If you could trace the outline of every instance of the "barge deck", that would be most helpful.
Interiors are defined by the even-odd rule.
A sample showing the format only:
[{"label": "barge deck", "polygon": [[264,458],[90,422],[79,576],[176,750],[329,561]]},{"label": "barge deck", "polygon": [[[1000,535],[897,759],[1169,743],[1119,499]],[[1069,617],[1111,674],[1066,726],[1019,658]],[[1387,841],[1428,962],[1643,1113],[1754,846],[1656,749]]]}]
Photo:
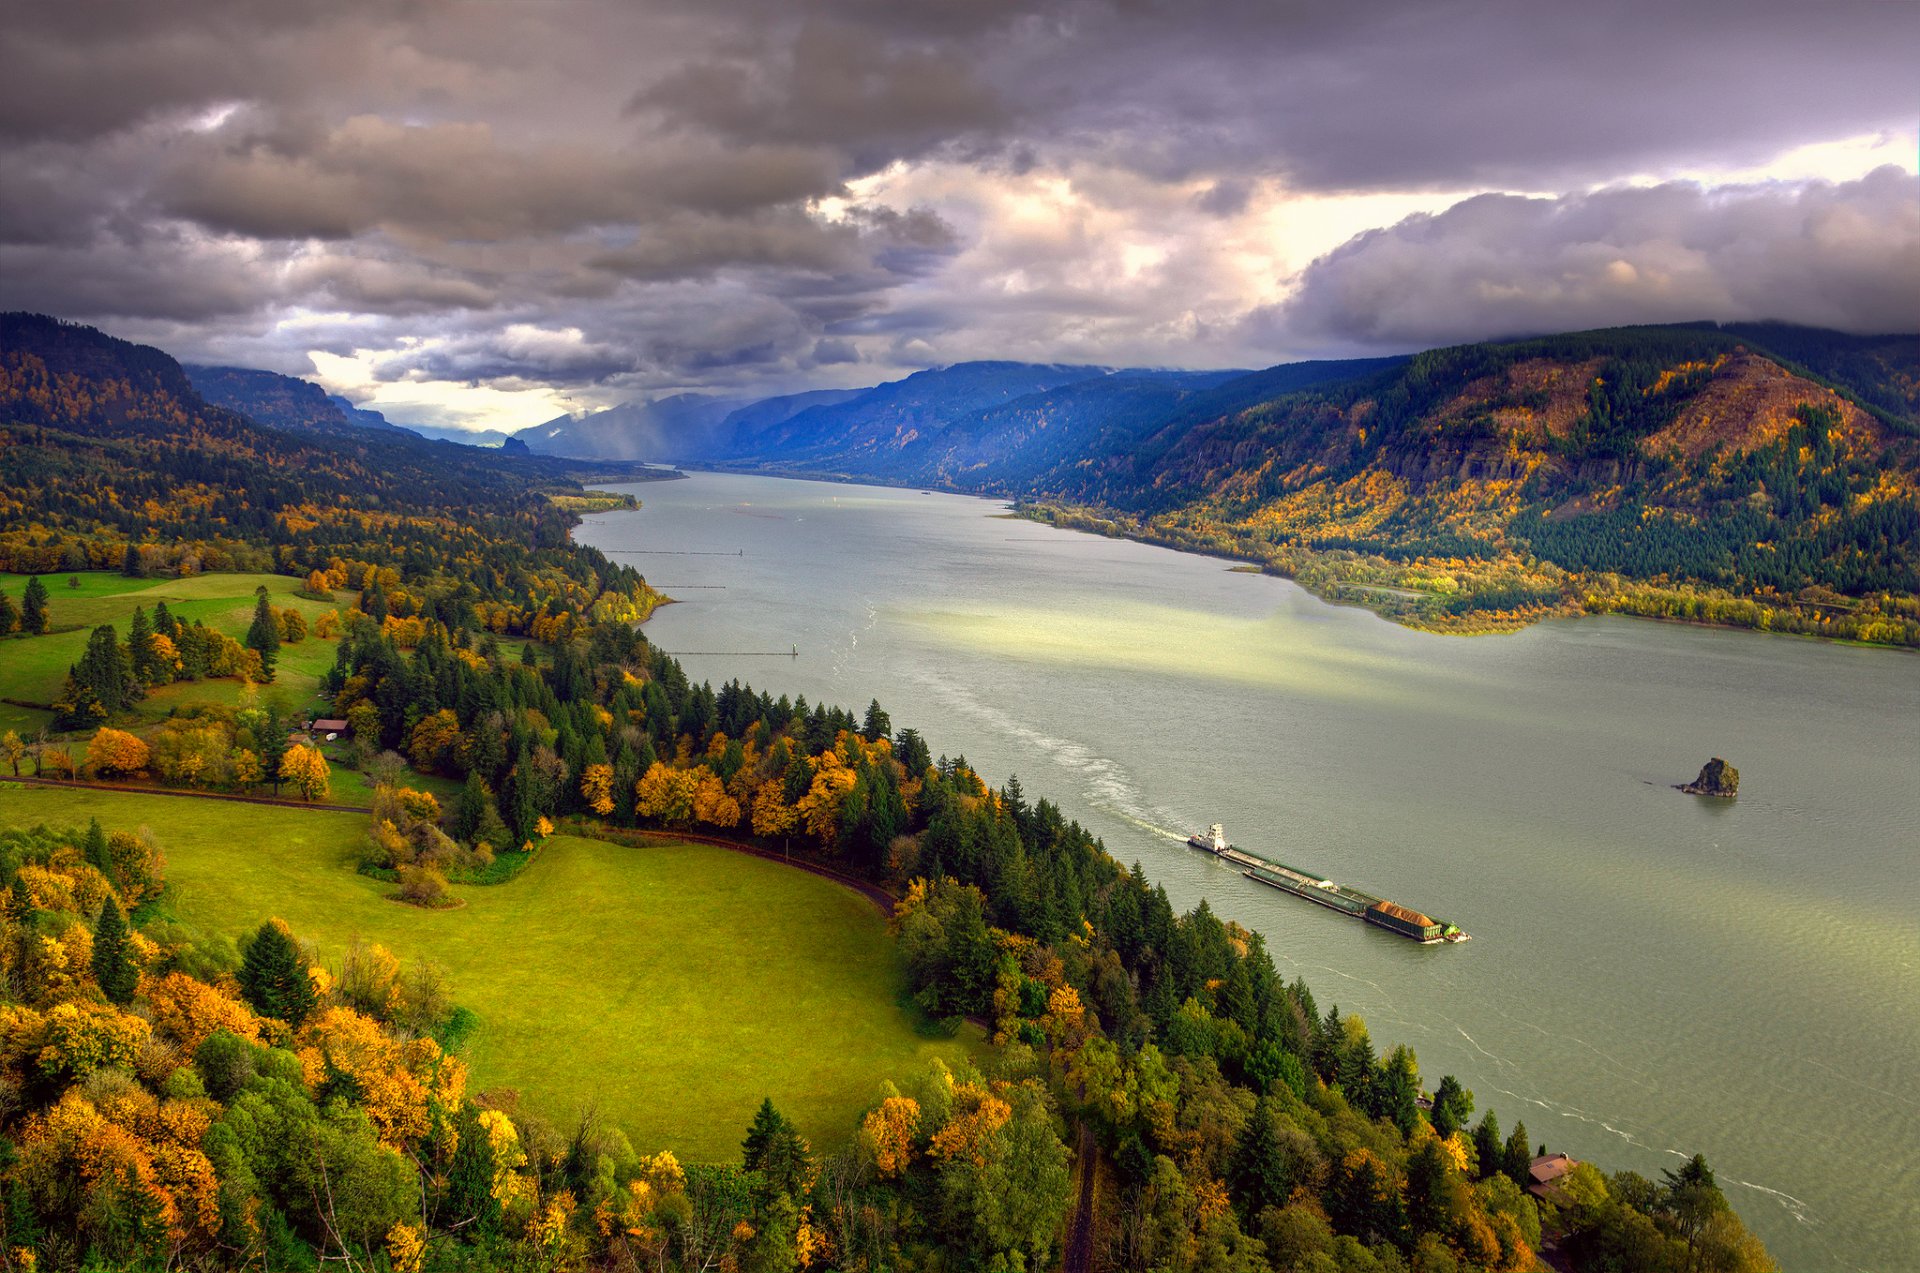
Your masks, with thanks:
[{"label": "barge deck", "polygon": [[1190,846],[1206,851],[1240,868],[1245,877],[1424,944],[1470,940],[1469,935],[1452,923],[1436,919],[1376,896],[1227,844],[1220,824],[1214,824],[1206,835],[1194,835],[1188,841]]}]

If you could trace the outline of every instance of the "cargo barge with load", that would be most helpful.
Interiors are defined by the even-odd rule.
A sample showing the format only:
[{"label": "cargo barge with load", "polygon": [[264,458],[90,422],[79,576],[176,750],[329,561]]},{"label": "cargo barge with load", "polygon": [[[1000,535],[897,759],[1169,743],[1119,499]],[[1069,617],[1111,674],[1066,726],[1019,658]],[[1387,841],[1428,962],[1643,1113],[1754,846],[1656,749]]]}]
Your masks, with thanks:
[{"label": "cargo barge with load", "polygon": [[1226,841],[1221,824],[1213,824],[1206,833],[1189,837],[1189,846],[1211,853],[1241,868],[1245,877],[1422,943],[1455,942],[1471,940],[1458,926],[1364,892],[1237,848]]}]

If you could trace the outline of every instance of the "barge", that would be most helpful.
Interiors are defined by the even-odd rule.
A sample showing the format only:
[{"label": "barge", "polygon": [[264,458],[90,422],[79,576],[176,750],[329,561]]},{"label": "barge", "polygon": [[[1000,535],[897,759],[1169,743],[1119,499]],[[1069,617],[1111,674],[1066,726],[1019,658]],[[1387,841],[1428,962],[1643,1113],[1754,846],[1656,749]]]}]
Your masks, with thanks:
[{"label": "barge", "polygon": [[1191,836],[1186,843],[1241,868],[1245,877],[1424,944],[1467,941],[1471,938],[1458,926],[1309,872],[1248,852],[1226,842],[1222,825],[1215,823],[1204,833]]}]

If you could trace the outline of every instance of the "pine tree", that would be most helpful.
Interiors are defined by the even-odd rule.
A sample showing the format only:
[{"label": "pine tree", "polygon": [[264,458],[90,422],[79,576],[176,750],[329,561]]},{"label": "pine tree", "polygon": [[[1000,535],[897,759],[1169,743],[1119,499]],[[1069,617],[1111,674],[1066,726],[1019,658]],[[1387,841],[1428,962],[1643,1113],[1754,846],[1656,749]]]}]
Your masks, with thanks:
[{"label": "pine tree", "polygon": [[0,591],[0,636],[9,635],[19,630],[21,622],[20,612],[10,596],[5,591]]},{"label": "pine tree", "polygon": [[129,543],[126,547],[123,558],[122,575],[131,578],[142,578],[145,574],[144,566],[138,549],[136,545]]},{"label": "pine tree", "polygon": [[94,934],[92,967],[96,980],[105,996],[114,1003],[123,1005],[131,1001],[138,982],[138,970],[133,959],[126,918],[116,899],[110,896],[103,903]]},{"label": "pine tree", "polygon": [[21,631],[29,635],[43,634],[47,631],[49,620],[47,611],[48,595],[46,587],[39,576],[30,577],[24,591],[21,615]]},{"label": "pine tree", "polygon": [[90,819],[89,826],[81,847],[85,860],[110,881],[113,877],[113,868],[110,842],[97,817]]},{"label": "pine tree", "polygon": [[7,891],[5,908],[8,919],[16,926],[25,926],[31,923],[36,912],[36,908],[30,891],[21,877],[16,874]]},{"label": "pine tree", "polygon": [[243,644],[259,653],[264,679],[270,683],[274,678],[274,665],[281,640],[278,618],[270,603],[266,587],[262,585],[256,589],[256,605],[252,621]]},{"label": "pine tree", "polygon": [[1500,1162],[1500,1169],[1522,1189],[1531,1184],[1530,1171],[1533,1156],[1524,1121],[1516,1123],[1512,1132],[1508,1138]]},{"label": "pine tree", "polygon": [[1287,1158],[1276,1133],[1271,1102],[1263,1095],[1256,1102],[1229,1168],[1228,1181],[1245,1217],[1255,1217],[1268,1206],[1284,1206],[1290,1191]]},{"label": "pine tree", "polygon": [[760,1174],[766,1194],[776,1197],[795,1197],[804,1190],[809,1171],[809,1147],[792,1123],[774,1108],[769,1097],[764,1099],[743,1142],[743,1158],[746,1169]]},{"label": "pine tree", "polygon": [[131,620],[127,645],[129,658],[135,678],[143,685],[154,685],[160,680],[159,669],[159,654],[153,638],[153,632],[144,608],[137,606]]},{"label": "pine tree", "polygon": [[1502,1151],[1498,1120],[1493,1111],[1489,1109],[1473,1132],[1473,1140],[1477,1158],[1479,1174],[1483,1179],[1500,1172],[1502,1168]]},{"label": "pine tree", "polygon": [[280,923],[264,922],[245,952],[239,980],[248,1002],[263,1015],[283,1020],[297,1028],[315,1007],[315,994],[295,943]]}]

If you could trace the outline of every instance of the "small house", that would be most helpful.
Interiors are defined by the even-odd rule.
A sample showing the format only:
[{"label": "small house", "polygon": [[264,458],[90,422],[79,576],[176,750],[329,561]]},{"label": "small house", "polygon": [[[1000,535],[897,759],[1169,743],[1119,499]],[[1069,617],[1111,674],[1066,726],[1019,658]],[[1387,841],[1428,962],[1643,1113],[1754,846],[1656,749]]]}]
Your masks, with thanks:
[{"label": "small house", "polygon": [[1533,1158],[1530,1166],[1528,1192],[1541,1199],[1551,1201],[1556,1200],[1559,1194],[1558,1182],[1580,1164],[1562,1152]]},{"label": "small house", "polygon": [[329,741],[349,733],[351,728],[346,720],[335,718],[315,718],[310,725],[310,732]]}]

